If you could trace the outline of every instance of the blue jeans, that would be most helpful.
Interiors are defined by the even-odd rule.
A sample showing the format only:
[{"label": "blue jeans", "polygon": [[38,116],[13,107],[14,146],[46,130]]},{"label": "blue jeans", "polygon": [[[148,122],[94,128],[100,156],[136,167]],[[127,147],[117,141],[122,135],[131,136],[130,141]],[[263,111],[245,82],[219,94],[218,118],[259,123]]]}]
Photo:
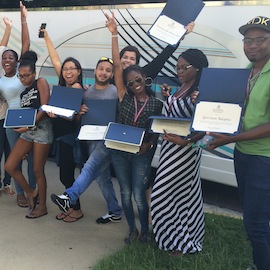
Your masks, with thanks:
[{"label": "blue jeans", "polygon": [[[10,148],[6,135],[5,128],[3,127],[4,119],[0,120],[0,163],[1,165],[1,160],[4,152],[5,157],[5,161],[6,161],[10,152]],[[11,181],[11,177],[5,170],[4,175],[3,183],[5,185],[3,186],[10,185]],[[2,187],[1,176],[1,166],[0,169],[0,188]]]},{"label": "blue jeans", "polygon": [[[31,188],[34,189],[36,188],[36,182],[33,167],[34,169],[33,151],[31,151],[27,159],[28,163],[27,171],[28,175],[28,181]],[[21,134],[9,128],[7,128],[6,131],[7,138],[11,149],[11,152],[15,144],[20,135]],[[21,195],[25,193],[24,192],[20,185],[15,181],[15,186],[17,194],[17,195]],[[22,161],[20,165],[20,170],[22,167]]]},{"label": "blue jeans", "polygon": [[245,228],[253,249],[253,260],[258,270],[270,270],[270,193],[270,157],[243,154],[235,148],[234,156],[235,170],[240,198],[243,209],[243,220]]},{"label": "blue jeans", "polygon": [[154,152],[152,149],[144,154],[134,154],[126,152],[116,150],[112,150],[112,160],[116,175],[120,185],[121,193],[122,204],[126,217],[130,231],[134,231],[136,228],[133,205],[132,202],[132,194],[133,194],[138,210],[141,227],[141,233],[148,233],[149,228],[148,221],[148,205],[146,197],[146,189],[150,178],[151,170],[151,163],[153,156]]},{"label": "blue jeans", "polygon": [[110,172],[111,155],[109,151],[105,146],[103,141],[88,141],[88,149],[89,157],[84,165],[80,174],[75,181],[72,186],[65,191],[69,196],[72,204],[79,198],[79,197],[89,186],[93,182],[95,178],[106,201],[108,211],[111,212],[117,216],[121,216],[121,208],[118,203],[113,186],[112,179]]}]

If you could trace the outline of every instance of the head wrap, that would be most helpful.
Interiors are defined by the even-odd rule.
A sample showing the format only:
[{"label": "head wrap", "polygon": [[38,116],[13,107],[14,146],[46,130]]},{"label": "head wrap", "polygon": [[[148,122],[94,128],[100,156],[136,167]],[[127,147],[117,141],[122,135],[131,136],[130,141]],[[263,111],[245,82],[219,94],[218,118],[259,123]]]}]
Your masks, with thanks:
[{"label": "head wrap", "polygon": [[185,51],[178,57],[182,57],[183,58],[190,64],[194,67],[201,70],[204,67],[208,67],[208,61],[206,57],[203,52],[197,49],[189,49]]}]

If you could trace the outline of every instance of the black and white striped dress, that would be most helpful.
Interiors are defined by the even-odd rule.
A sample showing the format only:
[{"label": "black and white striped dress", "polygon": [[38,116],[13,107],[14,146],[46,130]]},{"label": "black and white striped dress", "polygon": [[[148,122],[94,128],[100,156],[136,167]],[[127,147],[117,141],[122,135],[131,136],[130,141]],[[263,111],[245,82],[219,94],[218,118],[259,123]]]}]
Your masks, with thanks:
[{"label": "black and white striped dress", "polygon": [[[171,251],[180,251],[183,253],[194,253],[202,250],[202,243],[204,236],[204,222],[203,203],[200,176],[200,169],[199,171],[202,150],[198,148],[193,149],[189,146],[183,147],[164,140],[162,144],[158,168],[151,195],[151,204],[152,222],[155,239],[160,249]],[[171,111],[169,113],[169,105],[173,98],[171,95],[164,104],[165,114],[170,117],[191,117],[193,113],[194,108],[189,97],[181,99],[177,99],[172,102]]]}]

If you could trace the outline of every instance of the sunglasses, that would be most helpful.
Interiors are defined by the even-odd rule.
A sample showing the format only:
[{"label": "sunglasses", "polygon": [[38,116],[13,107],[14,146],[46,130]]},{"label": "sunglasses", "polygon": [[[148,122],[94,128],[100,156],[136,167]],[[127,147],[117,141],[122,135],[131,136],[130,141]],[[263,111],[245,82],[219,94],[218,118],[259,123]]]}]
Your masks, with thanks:
[{"label": "sunglasses", "polygon": [[106,61],[112,64],[113,66],[113,60],[110,58],[106,57],[102,57],[98,60],[101,61]]},{"label": "sunglasses", "polygon": [[131,80],[126,83],[126,86],[130,88],[134,86],[135,83],[139,83],[138,84],[142,83],[143,79],[142,77],[136,77],[135,79]]}]

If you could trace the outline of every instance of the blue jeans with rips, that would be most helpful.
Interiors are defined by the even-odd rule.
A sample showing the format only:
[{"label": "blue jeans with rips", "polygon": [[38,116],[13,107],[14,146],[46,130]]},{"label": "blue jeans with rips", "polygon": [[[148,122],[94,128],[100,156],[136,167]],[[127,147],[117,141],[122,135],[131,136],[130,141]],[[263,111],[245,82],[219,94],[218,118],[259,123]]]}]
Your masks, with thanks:
[{"label": "blue jeans with rips", "polygon": [[[31,188],[34,189],[36,188],[36,181],[34,173],[34,166],[33,151],[31,151],[28,156],[27,159],[28,165],[27,169],[28,177],[28,181]],[[20,137],[20,133],[17,132],[10,128],[7,128],[6,131],[7,138],[10,146],[11,151],[19,137]],[[15,186],[17,195],[21,195],[25,193],[24,192],[20,185],[15,181]],[[20,166],[20,170],[22,166],[22,163],[18,166]]]},{"label": "blue jeans with rips", "polygon": [[243,218],[244,226],[252,246],[253,254],[253,260],[258,270],[270,270],[270,157],[243,154],[235,148],[234,155],[235,172],[237,179],[240,198],[243,209]]},{"label": "blue jeans with rips", "polygon": [[116,150],[112,150],[112,159],[115,172],[120,185],[122,204],[128,224],[130,231],[135,231],[136,228],[134,212],[132,201],[132,194],[133,194],[138,210],[139,218],[141,226],[141,233],[148,233],[149,228],[148,221],[148,205],[146,197],[146,190],[150,176],[151,172],[151,163],[154,153],[153,149],[148,151],[144,154],[135,154]]},{"label": "blue jeans with rips", "polygon": [[88,149],[89,157],[84,165],[80,174],[75,181],[72,186],[65,191],[69,196],[72,204],[79,198],[79,197],[89,186],[94,180],[96,180],[105,199],[107,204],[107,210],[117,216],[121,216],[122,210],[118,203],[113,186],[112,179],[110,172],[110,167],[111,159],[110,150],[108,150],[104,144],[104,141],[88,141]]}]

